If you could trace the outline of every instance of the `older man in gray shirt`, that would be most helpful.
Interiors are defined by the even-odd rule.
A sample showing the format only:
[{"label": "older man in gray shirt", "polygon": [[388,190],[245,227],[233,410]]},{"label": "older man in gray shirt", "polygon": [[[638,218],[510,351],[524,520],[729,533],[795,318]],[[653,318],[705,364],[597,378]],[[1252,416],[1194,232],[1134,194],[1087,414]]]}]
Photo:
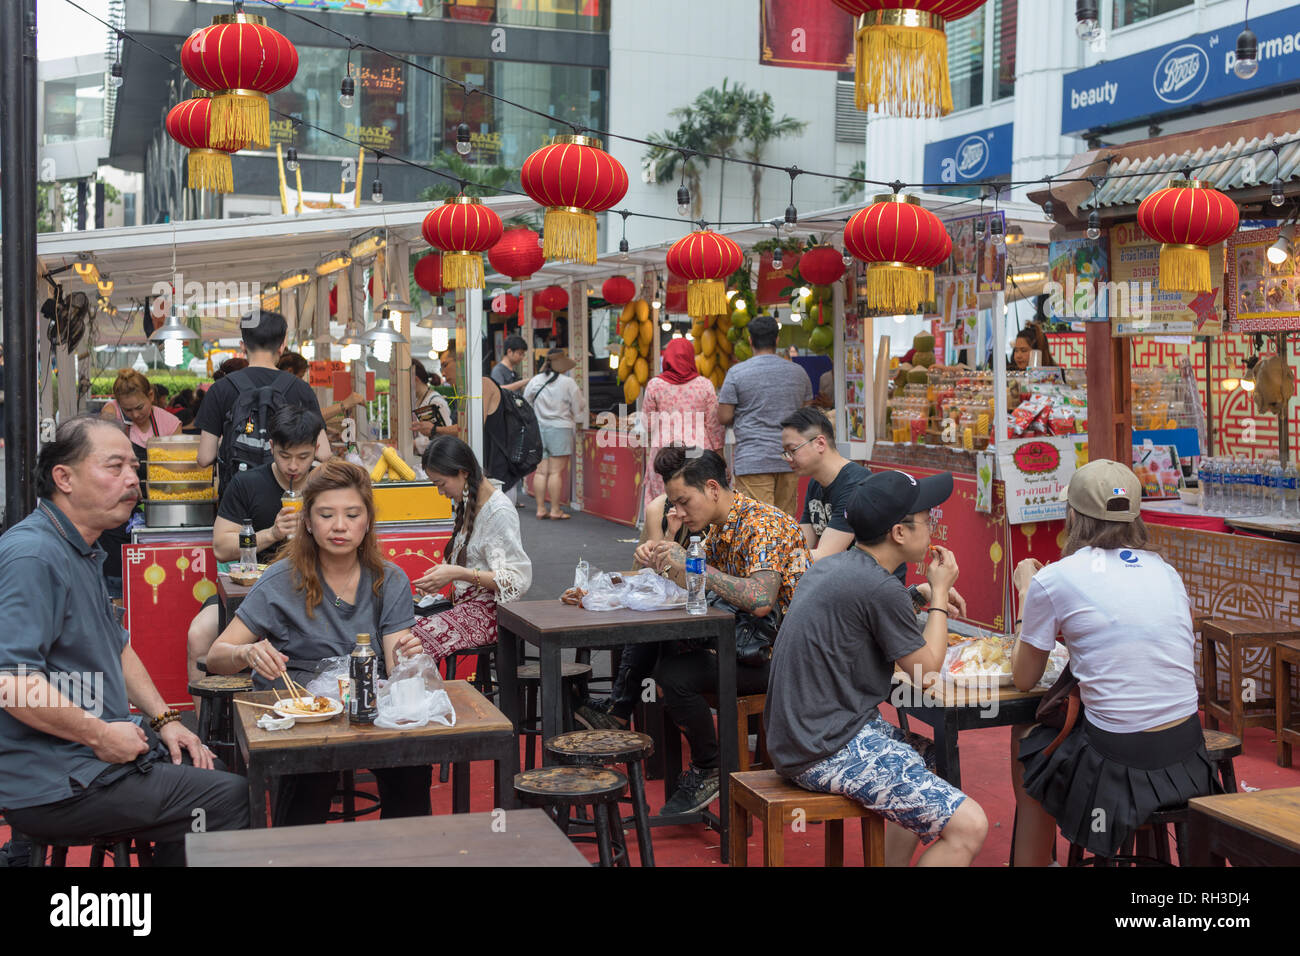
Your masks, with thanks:
[{"label": "older man in gray shirt", "polygon": [[[183,864],[183,837],[190,831],[239,829],[249,825],[247,786],[242,777],[220,771],[211,753],[166,704],[120,626],[100,572],[106,553],[96,544],[102,532],[123,523],[139,498],[137,461],[125,433],[118,424],[87,415],[66,421],[39,456],[37,481],[38,509],[0,537],[0,617],[7,625],[0,634],[0,806],[14,830],[35,842],[124,838],[158,841],[155,863]],[[154,737],[131,718],[130,704],[146,715]]]},{"label": "older man in gray shirt", "polygon": [[723,426],[734,426],[735,446],[732,467],[734,488],[759,501],[776,506],[797,519],[798,477],[793,473],[783,454],[781,421],[813,400],[811,380],[800,366],[776,355],[777,322],[769,316],[755,316],[746,327],[753,349],[753,357],[729,368],[718,396],[718,418]]}]

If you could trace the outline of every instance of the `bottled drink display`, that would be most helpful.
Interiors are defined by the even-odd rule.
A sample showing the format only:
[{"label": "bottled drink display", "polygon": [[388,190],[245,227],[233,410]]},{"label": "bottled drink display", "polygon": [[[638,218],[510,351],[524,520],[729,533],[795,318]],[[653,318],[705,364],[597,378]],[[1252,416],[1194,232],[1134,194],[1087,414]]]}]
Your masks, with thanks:
[{"label": "bottled drink display", "polygon": [[239,535],[239,542],[240,552],[239,563],[242,571],[250,574],[256,571],[257,565],[256,533],[250,518],[246,518]]},{"label": "bottled drink display", "polygon": [[1283,472],[1282,481],[1282,517],[1293,520],[1300,519],[1300,474],[1294,462],[1289,460]]},{"label": "bottled drink display", "polygon": [[1271,516],[1281,516],[1283,511],[1283,469],[1279,459],[1273,459],[1269,464],[1267,476],[1267,492],[1265,513]]},{"label": "bottled drink display", "polygon": [[686,561],[687,599],[687,611],[691,614],[704,614],[707,610],[707,603],[705,583],[705,561],[700,536],[691,536]]},{"label": "bottled drink display", "polygon": [[356,636],[356,645],[349,658],[350,696],[348,709],[349,723],[369,725],[374,723],[377,717],[376,654],[371,645],[370,634],[361,633]]}]

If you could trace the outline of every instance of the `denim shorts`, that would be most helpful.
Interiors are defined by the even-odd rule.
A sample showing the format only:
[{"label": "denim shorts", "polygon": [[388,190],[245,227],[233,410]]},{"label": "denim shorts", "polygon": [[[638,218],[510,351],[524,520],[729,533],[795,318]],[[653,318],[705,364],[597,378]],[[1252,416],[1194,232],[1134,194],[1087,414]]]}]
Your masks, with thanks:
[{"label": "denim shorts", "polygon": [[904,732],[879,716],[865,724],[844,748],[814,765],[794,779],[795,783],[808,790],[844,795],[879,813],[886,819],[917,834],[927,845],[938,837],[966,796],[927,767],[933,764],[932,743],[924,737]]},{"label": "denim shorts", "polygon": [[562,427],[539,425],[540,435],[546,457],[563,457],[573,454],[573,429],[566,426]]}]

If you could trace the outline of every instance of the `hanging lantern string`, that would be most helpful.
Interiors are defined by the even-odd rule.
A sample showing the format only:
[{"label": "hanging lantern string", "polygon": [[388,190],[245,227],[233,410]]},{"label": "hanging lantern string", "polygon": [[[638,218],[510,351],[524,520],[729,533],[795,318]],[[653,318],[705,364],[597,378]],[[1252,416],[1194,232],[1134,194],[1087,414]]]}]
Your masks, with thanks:
[{"label": "hanging lantern string", "polygon": [[[426,66],[344,34],[274,0],[258,0],[290,16],[307,22],[347,42],[350,51],[360,47],[463,88],[467,85]],[[552,122],[558,122],[570,128],[575,135],[584,132],[663,150],[663,145],[606,130],[597,130],[545,113],[486,90],[473,87],[471,91]],[[840,174],[801,170],[797,174],[853,184],[942,192],[956,188],[952,183],[901,183],[897,180],[890,182]],[[74,0],[63,1],[117,34],[119,38],[133,43],[178,68],[178,61],[92,13]],[[370,148],[360,141],[272,108],[270,113],[357,148]],[[789,173],[791,167],[700,151],[690,151],[691,155],[749,167]],[[1070,176],[1065,174],[1086,169],[1098,161],[1110,163],[1119,157],[1112,155],[1094,159],[1077,167],[1071,167],[1051,177],[1053,183],[1092,181],[1088,175]],[[453,174],[389,152],[390,160],[453,182],[463,182]],[[1258,147],[1238,154],[1239,159],[1300,142],[1300,136]],[[526,196],[521,191],[465,181],[486,194]],[[1009,188],[1049,184],[1048,177],[1005,182],[999,185]],[[768,219],[752,220],[718,221],[715,226],[758,226],[766,224]],[[1112,179],[1150,177],[1149,170],[1107,174]],[[665,221],[681,221],[673,217],[630,211],[628,215]],[[1220,161],[1214,160],[1188,166],[1193,170],[1212,167]],[[963,205],[967,200],[960,200],[951,205]]]}]

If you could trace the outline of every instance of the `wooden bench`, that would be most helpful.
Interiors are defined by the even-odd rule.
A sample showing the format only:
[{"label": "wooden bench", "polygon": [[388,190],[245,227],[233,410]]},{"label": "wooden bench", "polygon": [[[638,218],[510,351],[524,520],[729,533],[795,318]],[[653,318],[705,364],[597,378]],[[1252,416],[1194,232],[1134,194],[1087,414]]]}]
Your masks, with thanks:
[{"label": "wooden bench", "polygon": [[884,818],[845,796],[808,791],[784,779],[774,770],[733,773],[730,779],[730,866],[747,866],[747,834],[750,815],[758,817],[763,823],[764,866],[784,866],[784,827],[797,820],[803,824],[826,822],[825,866],[843,867],[843,823],[845,819],[860,818],[862,822],[862,841],[865,866],[884,866]]},{"label": "wooden bench", "polygon": [[[1270,653],[1279,640],[1293,640],[1300,637],[1300,629],[1288,622],[1262,619],[1234,620],[1215,618],[1202,623],[1203,706],[1206,725],[1213,730],[1219,730],[1221,723],[1227,723],[1233,736],[1243,739],[1245,728],[1258,726],[1274,729],[1276,717],[1275,697],[1255,697],[1249,701],[1244,699],[1243,675],[1246,653],[1253,648],[1266,648]],[[1218,699],[1217,647],[1222,644],[1227,654],[1228,674],[1228,697],[1224,700]]]},{"label": "wooden bench", "polygon": [[1292,747],[1300,744],[1300,725],[1294,721],[1295,711],[1292,705],[1291,692],[1294,676],[1300,672],[1300,640],[1278,642],[1275,648],[1274,667],[1274,689],[1276,701],[1276,763],[1282,767],[1290,767],[1292,763]]}]

